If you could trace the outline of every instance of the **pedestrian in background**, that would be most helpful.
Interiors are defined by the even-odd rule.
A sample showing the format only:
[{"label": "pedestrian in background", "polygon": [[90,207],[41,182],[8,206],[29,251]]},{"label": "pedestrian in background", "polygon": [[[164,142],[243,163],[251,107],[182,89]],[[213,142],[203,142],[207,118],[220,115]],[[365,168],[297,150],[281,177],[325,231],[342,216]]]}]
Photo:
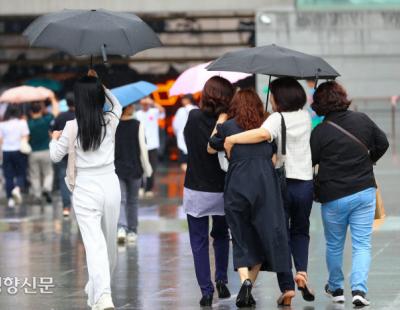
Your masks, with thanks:
[{"label": "pedestrian in background", "polygon": [[[308,111],[304,109],[306,101],[306,94],[299,82],[292,78],[284,77],[272,81],[270,89],[270,100],[274,113],[269,116],[260,128],[227,137],[225,145],[229,154],[234,144],[247,144],[258,143],[262,141],[275,141],[278,148],[277,162],[276,167],[285,169],[285,180],[282,194],[284,201],[290,253],[288,260],[291,266],[292,258],[297,272],[294,279],[291,268],[285,272],[278,272],[278,283],[282,293],[277,302],[279,306],[290,306],[292,299],[295,295],[295,281],[305,301],[311,301],[315,299],[314,292],[309,288],[307,271],[308,267],[308,255],[310,238],[309,233],[310,223],[309,219],[313,202],[313,178],[310,143],[311,127],[311,119]],[[286,129],[286,155],[282,156],[282,125],[283,121]]]},{"label": "pedestrian in background", "polygon": [[366,296],[368,290],[367,283],[371,260],[371,239],[376,203],[376,184],[373,170],[373,166],[385,153],[389,146],[385,133],[364,113],[349,111],[350,101],[344,88],[336,82],[330,81],[320,85],[314,94],[312,108],[320,116],[325,116],[324,122],[316,127],[312,133],[311,140],[312,157],[313,165],[319,165],[318,174],[318,180],[319,186],[318,197],[322,205],[321,209],[326,241],[326,259],[329,275],[325,290],[332,298],[332,302],[344,302],[344,277],[342,269],[344,244],[348,227],[350,227],[352,243],[352,269],[350,281],[354,307],[368,306],[370,303]]},{"label": "pedestrian in background", "polygon": [[157,169],[158,163],[158,149],[160,146],[160,141],[159,128],[158,121],[165,118],[165,109],[149,97],[147,97],[140,100],[141,110],[136,112],[136,118],[139,122],[143,124],[144,128],[149,157],[153,172],[151,176],[146,178],[146,181],[144,185],[144,197],[149,198],[155,197],[153,192],[155,179],[155,174]]},{"label": "pedestrian in background", "polygon": [[0,122],[0,143],[2,147],[3,155],[3,172],[5,180],[6,194],[8,201],[8,207],[13,207],[17,204],[22,204],[22,197],[21,192],[25,187],[27,164],[27,155],[21,152],[21,148],[24,144],[27,145],[29,138],[29,128],[26,120],[21,118],[21,110],[19,106],[11,103],[6,110],[4,122]]},{"label": "pedestrian in background", "polygon": [[197,108],[195,104],[195,100],[191,94],[186,94],[181,98],[181,102],[182,106],[178,109],[176,113],[172,124],[175,136],[176,136],[178,149],[179,149],[179,162],[181,166],[182,171],[186,172],[187,166],[187,147],[184,138],[184,129],[187,122],[188,116],[191,110]]},{"label": "pedestrian in background", "polygon": [[[106,309],[114,309],[111,293],[111,279],[117,263],[117,249],[116,245],[117,229],[120,208],[121,196],[119,181],[115,172],[114,157],[115,135],[122,109],[118,101],[109,90],[105,89],[94,70],[89,70],[88,75],[78,80],[74,87],[76,120],[68,121],[63,131],[54,131],[50,145],[51,158],[55,163],[60,161],[68,154],[71,144],[75,155],[75,163],[73,167],[68,167],[68,171],[76,169],[76,178],[74,184],[69,183],[72,190],[74,212],[76,216],[86,252],[86,256],[89,278],[85,291],[88,295],[88,304],[93,310]],[[105,113],[105,104],[110,106]],[[70,176],[69,181],[74,178]]]},{"label": "pedestrian in background", "polygon": [[135,110],[134,105],[132,104],[123,108],[121,119],[116,131],[115,152],[115,165],[120,184],[121,192],[121,207],[118,227],[118,243],[124,243],[126,239],[130,243],[135,243],[137,238],[138,218],[138,197],[143,175],[149,178],[152,174],[152,169],[149,161],[143,125],[137,120],[132,117]]},{"label": "pedestrian in background", "polygon": [[[260,270],[279,272],[285,272],[290,268],[287,258],[289,254],[282,197],[278,178],[272,160],[274,149],[273,144],[264,141],[256,144],[242,144],[235,147],[230,155],[224,195],[226,218],[231,232],[233,245],[233,260],[234,268],[238,271],[242,285],[236,300],[237,307],[253,307],[256,303],[251,292]],[[260,127],[265,119],[265,113],[262,101],[254,90],[248,89],[239,91],[234,95],[228,115],[229,120],[217,126],[214,134],[210,139],[209,153],[213,153],[224,150],[225,138],[234,134]]]},{"label": "pedestrian in background", "polygon": [[218,76],[214,76],[207,81],[202,92],[200,109],[194,109],[190,112],[184,132],[184,136],[188,152],[188,164],[184,182],[183,207],[188,220],[190,242],[193,255],[196,276],[202,295],[200,306],[212,306],[214,286],[211,280],[211,275],[209,253],[209,217],[212,216],[212,227],[210,235],[214,239],[213,244],[215,256],[215,280],[219,298],[230,298],[230,293],[226,285],[228,281],[227,273],[229,254],[229,234],[224,211],[224,192],[225,172],[221,170],[217,154],[211,155],[207,152],[208,141],[216,124],[225,120],[224,114],[219,121],[219,115],[227,112],[234,93],[234,88],[230,82]]},{"label": "pedestrian in background", "polygon": [[[56,174],[58,178],[58,183],[62,199],[63,209],[63,216],[68,218],[70,214],[71,204],[71,194],[65,183],[66,172],[68,160],[68,156],[65,156],[61,161],[55,164],[55,168],[58,170]],[[63,131],[67,121],[75,119],[75,109],[74,100],[72,94],[66,97],[68,110],[59,114],[54,120],[52,124],[52,131]]]},{"label": "pedestrian in background", "polygon": [[30,119],[28,120],[28,124],[30,132],[30,138],[29,142],[32,148],[32,152],[29,157],[29,172],[31,187],[31,192],[36,202],[40,202],[42,196],[45,198],[47,203],[52,203],[51,193],[53,184],[53,177],[54,173],[49,151],[50,133],[50,126],[53,120],[59,113],[58,102],[54,96],[50,99],[52,108],[52,112],[47,114],[44,102],[32,102],[30,109]]}]

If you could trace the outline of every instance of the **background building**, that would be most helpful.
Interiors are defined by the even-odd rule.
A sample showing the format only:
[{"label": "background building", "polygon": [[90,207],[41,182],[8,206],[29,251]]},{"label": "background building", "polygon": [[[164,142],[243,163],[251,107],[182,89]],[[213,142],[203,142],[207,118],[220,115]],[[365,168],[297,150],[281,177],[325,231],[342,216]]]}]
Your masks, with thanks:
[{"label": "background building", "polygon": [[[398,82],[400,75],[400,0],[255,0],[241,1],[215,0],[192,1],[176,0],[162,1],[158,0],[136,1],[80,1],[76,0],[60,1],[28,1],[16,0],[12,1],[0,0],[0,71],[2,86],[41,75],[65,81],[84,69],[87,63],[86,59],[73,59],[68,56],[53,50],[35,48],[29,50],[27,42],[21,35],[26,26],[36,17],[42,14],[67,8],[83,9],[102,8],[137,13],[151,25],[159,34],[166,47],[143,52],[133,57],[111,57],[107,68],[114,76],[109,78],[112,87],[135,79],[138,74],[151,75],[150,79],[161,82],[166,82],[184,69],[196,63],[210,61],[229,50],[250,46],[274,43],[324,57],[330,63],[342,74],[340,80],[344,82],[354,98],[379,98],[400,94]],[[266,82],[266,77],[258,76],[258,86],[260,93]]]}]

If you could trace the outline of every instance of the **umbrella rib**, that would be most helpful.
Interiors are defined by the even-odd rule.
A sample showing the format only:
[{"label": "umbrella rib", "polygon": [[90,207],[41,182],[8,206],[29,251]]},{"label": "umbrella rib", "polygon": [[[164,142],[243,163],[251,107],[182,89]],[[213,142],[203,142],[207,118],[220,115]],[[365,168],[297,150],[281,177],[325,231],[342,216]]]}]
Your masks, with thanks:
[{"label": "umbrella rib", "polygon": [[296,57],[295,56],[291,56],[297,69],[297,73],[298,72],[300,73],[299,77],[302,78],[303,76],[303,74],[302,69],[301,71],[296,60]]},{"label": "umbrella rib", "polygon": [[123,33],[126,39],[131,50],[131,53],[134,53],[134,50],[131,44],[128,36],[126,32],[125,28],[118,23],[118,20],[112,20],[114,19],[110,20],[121,30],[122,30]]},{"label": "umbrella rib", "polygon": [[39,32],[38,33],[34,38],[34,39],[31,40],[32,44],[34,44],[34,42],[49,26],[54,24],[55,22],[59,23],[58,22],[66,20],[70,18],[72,18],[84,13],[85,12],[81,12],[77,14],[77,15],[65,17],[57,20],[58,21],[52,21],[46,24],[44,28]]}]

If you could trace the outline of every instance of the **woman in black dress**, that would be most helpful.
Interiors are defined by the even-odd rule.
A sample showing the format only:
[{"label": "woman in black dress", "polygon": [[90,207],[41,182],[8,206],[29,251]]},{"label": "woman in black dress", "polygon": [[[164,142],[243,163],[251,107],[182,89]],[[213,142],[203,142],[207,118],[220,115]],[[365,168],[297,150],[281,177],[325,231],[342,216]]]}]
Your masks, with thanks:
[{"label": "woman in black dress", "polygon": [[[273,144],[262,142],[257,144],[237,145],[232,149],[225,185],[224,197],[226,218],[231,231],[233,242],[233,258],[234,268],[238,270],[242,285],[235,304],[239,307],[255,306],[255,302],[251,294],[252,287],[257,277],[259,270],[278,272],[288,270],[288,245],[285,227],[285,218],[280,188],[272,161],[273,151]],[[234,95],[228,115],[229,120],[216,126],[216,133],[210,138],[208,151],[213,152],[224,150],[225,137],[261,126],[264,120],[264,110],[261,100],[253,90],[241,90]]]}]

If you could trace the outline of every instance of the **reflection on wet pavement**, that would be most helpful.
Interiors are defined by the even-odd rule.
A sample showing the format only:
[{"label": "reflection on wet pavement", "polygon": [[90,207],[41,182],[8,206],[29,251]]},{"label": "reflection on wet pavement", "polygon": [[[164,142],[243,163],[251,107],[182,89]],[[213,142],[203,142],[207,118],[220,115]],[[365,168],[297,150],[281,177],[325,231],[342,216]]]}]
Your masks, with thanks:
[{"label": "reflection on wet pavement", "polygon": [[[86,309],[86,299],[83,290],[87,277],[84,249],[74,217],[70,220],[62,220],[59,200],[55,201],[54,205],[37,206],[27,205],[15,210],[5,210],[4,200],[0,200],[2,205],[0,212],[0,278],[12,277],[14,285],[19,284],[16,295],[10,294],[10,286],[5,286],[3,280],[0,295],[0,309],[52,309],[56,310],[71,309]],[[157,185],[158,196],[154,199],[141,201],[139,238],[136,245],[119,247],[118,265],[113,282],[114,301],[118,309],[199,309],[200,292],[195,278],[185,216],[180,206],[183,187],[183,176],[176,165],[161,168]],[[398,193],[400,182],[400,164],[396,155],[399,150],[392,148],[377,167],[377,178],[382,190],[388,217],[381,223],[377,223],[374,234],[372,264],[369,280],[369,297],[373,303],[370,309],[400,309],[400,266],[399,262],[400,248],[400,208],[398,204]],[[346,295],[347,301],[345,305],[333,305],[324,294],[323,289],[327,275],[324,256],[325,249],[322,224],[318,205],[314,205],[312,217],[309,271],[310,281],[317,294],[315,303],[303,302],[298,294],[291,309],[324,309],[329,310],[352,309],[348,283],[346,283]],[[262,273],[254,290],[258,309],[276,309],[275,300],[279,294],[275,275],[270,273]],[[235,309],[235,299],[240,285],[237,275],[230,265],[229,274],[229,287],[233,295],[230,299],[221,301],[215,297],[213,309]],[[34,278],[52,277],[55,285],[51,292],[40,292],[40,288],[32,289],[33,293],[26,293],[18,281]],[[351,265],[351,245],[348,239],[345,258],[344,271],[348,280]],[[378,124],[384,127],[386,118],[377,114]]]}]

